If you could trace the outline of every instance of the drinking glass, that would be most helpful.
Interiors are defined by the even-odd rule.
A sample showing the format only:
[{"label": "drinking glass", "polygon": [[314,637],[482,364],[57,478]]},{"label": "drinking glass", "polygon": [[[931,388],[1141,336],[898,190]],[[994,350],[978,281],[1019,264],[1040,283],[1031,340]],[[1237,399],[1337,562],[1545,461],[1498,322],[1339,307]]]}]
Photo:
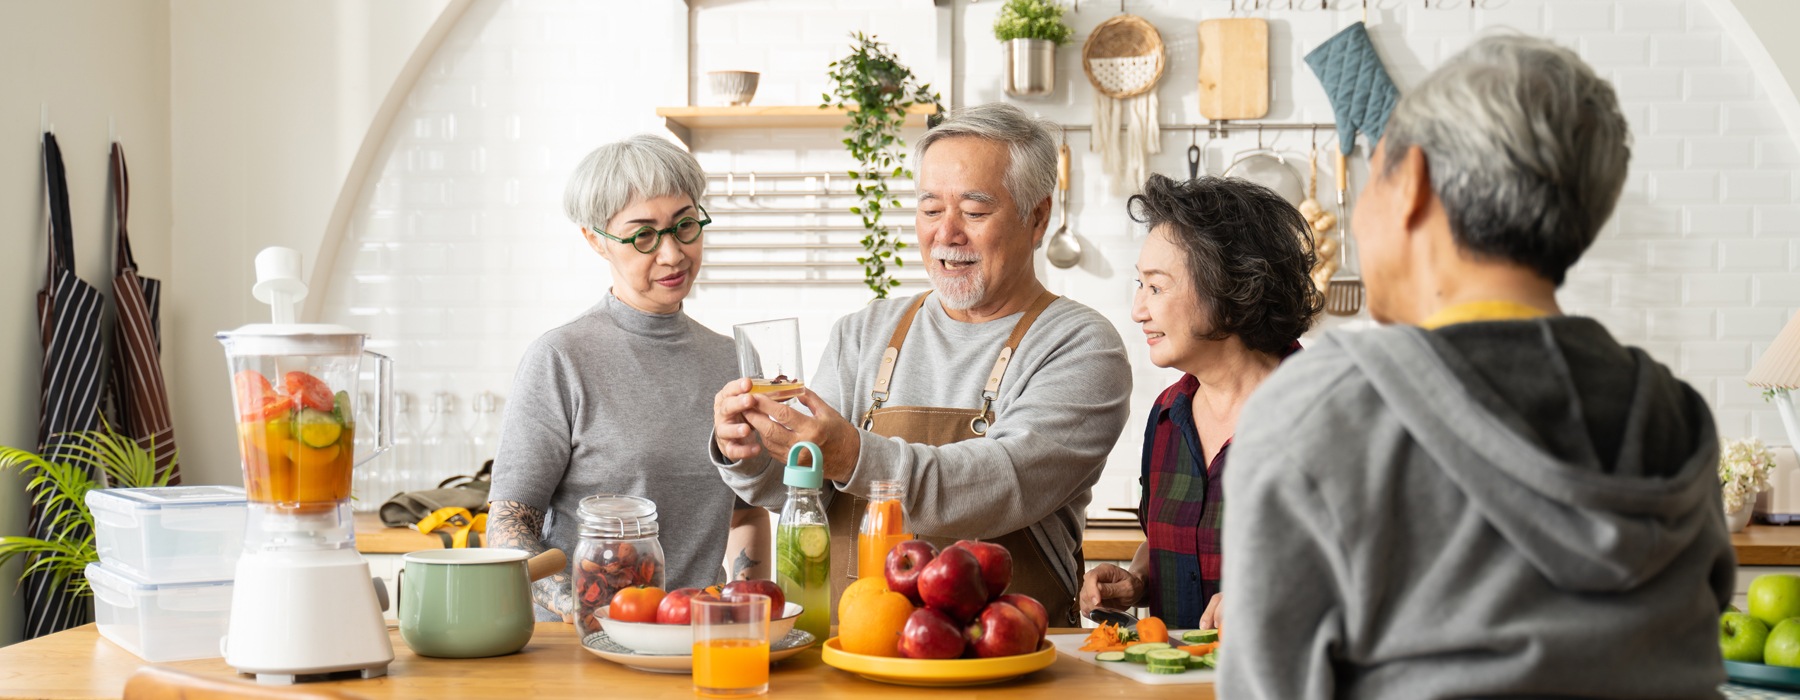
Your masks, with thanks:
[{"label": "drinking glass", "polygon": [[798,318],[785,318],[733,326],[740,369],[743,375],[753,380],[752,394],[768,394],[772,399],[781,400],[799,395],[804,390]]},{"label": "drinking glass", "polygon": [[768,689],[770,659],[769,614],[771,598],[760,594],[738,594],[718,601],[696,600],[691,601],[693,633],[693,677],[695,693],[709,697],[738,697],[765,694]]}]

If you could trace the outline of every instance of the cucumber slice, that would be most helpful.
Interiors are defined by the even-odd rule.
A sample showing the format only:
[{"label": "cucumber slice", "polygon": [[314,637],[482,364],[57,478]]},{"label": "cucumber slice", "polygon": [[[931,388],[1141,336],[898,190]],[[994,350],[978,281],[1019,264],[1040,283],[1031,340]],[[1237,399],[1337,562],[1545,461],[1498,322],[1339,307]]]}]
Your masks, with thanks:
[{"label": "cucumber slice", "polygon": [[315,448],[325,448],[337,444],[342,433],[342,425],[333,414],[304,407],[300,412],[296,425],[298,437],[305,445]]},{"label": "cucumber slice", "polygon": [[1219,639],[1218,631],[1215,628],[1210,630],[1195,630],[1186,632],[1182,634],[1182,639],[1189,644],[1203,644],[1215,642]]},{"label": "cucumber slice", "polygon": [[1134,644],[1127,647],[1124,652],[1126,660],[1135,663],[1146,663],[1148,652],[1161,649],[1168,649],[1172,646],[1168,643],[1156,642]]},{"label": "cucumber slice", "polygon": [[1110,651],[1098,653],[1095,660],[1103,662],[1121,662],[1125,661],[1125,653],[1117,651]]},{"label": "cucumber slice", "polygon": [[1184,666],[1149,666],[1147,669],[1150,673],[1162,675],[1169,675],[1185,673],[1188,669]]},{"label": "cucumber slice", "polygon": [[1204,659],[1204,656],[1195,656],[1190,654],[1189,658],[1186,661],[1186,666],[1190,669],[1204,669],[1211,668]]},{"label": "cucumber slice", "polygon": [[818,526],[809,526],[800,529],[798,533],[799,547],[802,555],[809,559],[815,559],[826,555],[829,548],[830,538],[827,528]]},{"label": "cucumber slice", "polygon": [[1153,665],[1180,665],[1185,666],[1187,658],[1193,656],[1188,652],[1171,648],[1166,648],[1148,651],[1145,655],[1147,663]]},{"label": "cucumber slice", "polygon": [[1217,651],[1213,651],[1199,657],[1199,662],[1202,664],[1204,668],[1217,668],[1218,660]]}]

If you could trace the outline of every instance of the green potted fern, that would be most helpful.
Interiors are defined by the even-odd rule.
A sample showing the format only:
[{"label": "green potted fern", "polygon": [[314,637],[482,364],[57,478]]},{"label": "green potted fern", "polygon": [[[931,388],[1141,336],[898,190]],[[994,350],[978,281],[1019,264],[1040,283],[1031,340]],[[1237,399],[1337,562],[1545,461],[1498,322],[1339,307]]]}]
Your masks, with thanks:
[{"label": "green potted fern", "polygon": [[[0,536],[0,568],[21,557],[25,565],[20,578],[40,571],[50,576],[54,585],[63,586],[78,597],[91,594],[84,572],[87,565],[98,560],[93,517],[85,499],[90,491],[110,486],[123,488],[166,486],[174,473],[174,461],[159,471],[152,451],[103,424],[102,429],[63,435],[54,456],[39,455],[23,449],[0,446],[0,470],[16,468],[26,477],[28,491],[35,493],[33,503],[40,512],[54,514],[48,525],[48,537],[42,539],[26,536]],[[96,473],[104,475],[105,484],[91,476]]]},{"label": "green potted fern", "polygon": [[1006,53],[1005,92],[1013,97],[1043,97],[1052,94],[1055,88],[1055,48],[1071,39],[1073,31],[1063,20],[1064,8],[1053,0],[1008,0],[999,13],[993,28],[996,38],[1004,44]]}]

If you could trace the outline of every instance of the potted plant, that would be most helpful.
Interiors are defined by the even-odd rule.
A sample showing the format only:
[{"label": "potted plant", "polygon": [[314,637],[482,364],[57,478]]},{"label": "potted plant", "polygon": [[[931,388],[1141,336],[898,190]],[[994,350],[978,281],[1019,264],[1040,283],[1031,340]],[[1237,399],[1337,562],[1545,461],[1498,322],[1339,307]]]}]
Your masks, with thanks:
[{"label": "potted plant", "polygon": [[993,26],[995,37],[1005,45],[1006,63],[1005,92],[1014,97],[1043,97],[1055,92],[1055,48],[1069,41],[1074,31],[1062,21],[1064,8],[1052,0],[1008,0],[1001,10]]},{"label": "potted plant", "polygon": [[52,514],[46,539],[23,536],[0,536],[0,567],[21,556],[26,561],[21,578],[38,571],[49,575],[54,585],[66,586],[73,595],[86,596],[91,592],[84,574],[87,565],[98,560],[94,531],[94,520],[86,502],[87,492],[107,486],[92,476],[98,472],[115,488],[166,486],[174,473],[175,461],[158,471],[153,451],[104,424],[100,430],[60,435],[61,441],[42,455],[11,447],[0,447],[0,470],[17,467],[27,479],[27,489],[35,493],[33,502],[40,512]]},{"label": "potted plant", "polygon": [[1756,496],[1770,488],[1769,477],[1774,465],[1774,458],[1759,439],[1752,439],[1728,441],[1722,448],[1718,469],[1723,496],[1723,506],[1732,533],[1742,530],[1750,520]]},{"label": "potted plant", "polygon": [[900,134],[909,107],[922,104],[938,104],[940,98],[927,85],[917,83],[911,71],[880,42],[859,32],[851,34],[856,43],[850,55],[830,64],[833,92],[823,95],[824,106],[846,109],[850,119],[843,143],[861,167],[848,173],[860,202],[848,210],[860,216],[866,233],[861,242],[867,254],[856,260],[864,266],[866,284],[878,298],[886,298],[891,289],[900,286],[887,267],[904,265],[897,253],[906,246],[896,233],[881,223],[884,210],[900,207],[900,201],[889,192],[888,178],[912,178],[912,173],[904,167],[905,144]]}]

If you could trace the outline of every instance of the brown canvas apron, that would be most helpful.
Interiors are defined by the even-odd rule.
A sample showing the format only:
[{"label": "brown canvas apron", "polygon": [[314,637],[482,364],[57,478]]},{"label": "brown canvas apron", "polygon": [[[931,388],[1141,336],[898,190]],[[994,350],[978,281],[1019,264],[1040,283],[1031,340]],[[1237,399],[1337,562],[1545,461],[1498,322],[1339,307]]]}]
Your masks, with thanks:
[{"label": "brown canvas apron", "polygon": [[[938,446],[983,437],[994,419],[991,408],[1009,361],[1029,327],[1056,296],[1046,290],[1023,314],[1003,347],[981,394],[981,409],[904,406],[883,407],[901,347],[918,311],[930,293],[918,295],[902,318],[886,349],[871,396],[874,402],[862,417],[860,427],[883,437],[896,437],[911,443]],[[1067,590],[1025,528],[990,540],[1007,548],[1013,557],[1014,570],[1009,592],[1031,595],[1046,607],[1052,627],[1076,626],[1074,591]],[[841,592],[856,579],[857,537],[866,500],[840,492],[833,497],[827,513],[832,532],[831,547],[833,621]],[[916,537],[942,548],[964,537],[915,532]],[[1077,551],[1078,571],[1082,569]]]}]

